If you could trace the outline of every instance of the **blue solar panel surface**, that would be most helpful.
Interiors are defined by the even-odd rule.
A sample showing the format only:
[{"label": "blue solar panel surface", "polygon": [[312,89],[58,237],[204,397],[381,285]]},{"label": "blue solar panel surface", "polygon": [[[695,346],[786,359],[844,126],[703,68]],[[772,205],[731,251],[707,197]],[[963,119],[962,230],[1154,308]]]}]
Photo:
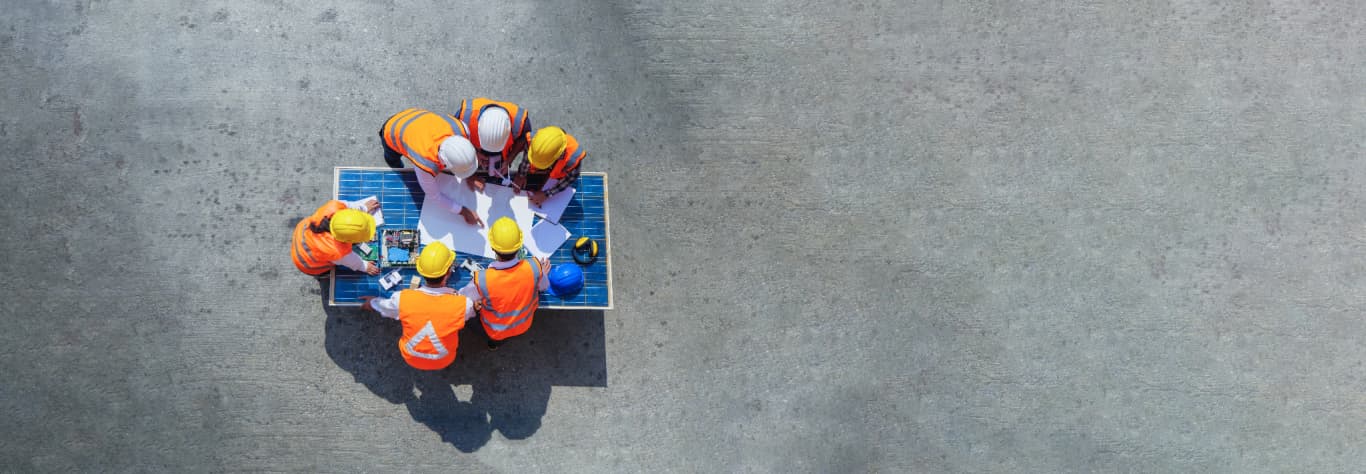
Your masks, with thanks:
[{"label": "blue solar panel surface", "polygon": [[[608,274],[606,179],[602,174],[583,173],[574,187],[577,191],[559,222],[572,233],[570,239],[549,257],[552,265],[577,265],[572,256],[573,241],[582,235],[598,240],[600,252],[597,262],[582,267],[586,284],[581,292],[565,300],[548,291],[541,293],[541,306],[552,308],[604,308],[610,306],[610,290]],[[417,229],[424,194],[418,184],[413,169],[365,168],[338,168],[336,175],[337,200],[353,201],[371,196],[379,196],[385,222],[377,232],[387,229]],[[386,296],[407,286],[416,271],[410,267],[397,267],[403,275],[402,283],[387,292],[377,283],[380,277],[390,272],[391,268],[384,268],[380,276],[370,276],[338,266],[333,275],[332,304],[359,304],[362,296]],[[458,267],[449,284],[452,288],[464,287],[470,280],[469,273]],[[486,267],[492,260],[481,256],[458,253],[457,262],[469,257]]]}]

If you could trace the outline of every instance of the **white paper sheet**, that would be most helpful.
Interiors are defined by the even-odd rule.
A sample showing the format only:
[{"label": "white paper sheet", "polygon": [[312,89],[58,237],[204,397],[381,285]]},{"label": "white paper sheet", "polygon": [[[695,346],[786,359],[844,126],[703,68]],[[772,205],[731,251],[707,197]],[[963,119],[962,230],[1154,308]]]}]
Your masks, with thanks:
[{"label": "white paper sheet", "polygon": [[475,193],[476,204],[474,210],[484,223],[483,228],[467,224],[462,216],[433,204],[431,196],[426,197],[419,219],[419,229],[423,243],[441,241],[453,249],[462,252],[491,258],[495,256],[487,242],[488,226],[501,217],[509,217],[516,221],[522,230],[524,236],[530,234],[534,214],[530,209],[527,197],[516,195],[511,188],[494,184],[486,184],[483,193]]},{"label": "white paper sheet", "polygon": [[[376,207],[375,211],[371,212],[371,215],[375,218],[376,228],[385,224],[381,207]],[[370,201],[379,202],[378,196],[369,196],[358,201],[358,203],[364,205]]]},{"label": "white paper sheet", "polygon": [[570,236],[571,232],[557,223],[547,220],[543,220],[532,227],[529,238],[525,240],[525,246],[532,255],[539,258],[544,258],[554,253]]},{"label": "white paper sheet", "polygon": [[535,213],[552,222],[558,223],[576,191],[572,186],[548,198],[539,206],[532,205],[531,208]]}]

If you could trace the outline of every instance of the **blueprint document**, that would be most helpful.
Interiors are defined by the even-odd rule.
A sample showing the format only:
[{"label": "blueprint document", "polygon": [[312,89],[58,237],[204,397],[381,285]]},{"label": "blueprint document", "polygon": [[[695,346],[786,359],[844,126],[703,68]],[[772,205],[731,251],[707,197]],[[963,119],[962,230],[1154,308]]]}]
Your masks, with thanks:
[{"label": "blueprint document", "polygon": [[547,220],[542,220],[533,226],[530,234],[523,234],[530,237],[524,240],[526,248],[532,255],[538,258],[546,258],[552,254],[567,241],[571,233],[561,225]]},{"label": "blueprint document", "polygon": [[532,205],[531,208],[535,213],[552,222],[558,223],[576,191],[573,187],[565,189],[546,199],[541,206]]},{"label": "blueprint document", "polygon": [[[433,204],[431,196],[425,197],[419,218],[419,229],[423,243],[441,241],[454,250],[468,254],[479,255],[491,258],[495,257],[487,242],[488,227],[498,218],[509,217],[516,221],[524,236],[531,235],[532,222],[534,215],[525,196],[516,195],[511,188],[494,184],[486,184],[483,193],[473,193],[474,210],[484,223],[483,227],[467,224],[461,215]],[[464,187],[463,183],[456,182],[452,183],[439,182],[445,190],[451,185]],[[454,177],[443,174],[438,176],[439,181],[445,179],[454,181]]]}]

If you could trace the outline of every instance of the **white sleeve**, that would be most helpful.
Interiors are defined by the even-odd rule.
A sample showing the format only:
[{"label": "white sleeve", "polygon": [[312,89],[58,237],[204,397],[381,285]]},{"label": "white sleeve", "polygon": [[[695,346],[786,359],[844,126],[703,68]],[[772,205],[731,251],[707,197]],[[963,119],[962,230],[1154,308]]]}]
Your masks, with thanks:
[{"label": "white sleeve", "polygon": [[367,198],[355,201],[343,201],[347,207],[351,209],[363,211],[368,212],[367,205],[366,207],[365,203],[369,198]]},{"label": "white sleeve", "polygon": [[467,297],[465,298],[466,304],[464,318],[467,321],[475,318],[477,315],[474,309],[473,299]]},{"label": "white sleeve", "polygon": [[460,294],[471,300],[476,300],[481,299],[481,297],[477,290],[475,282],[472,281],[466,285],[458,290],[456,292]]},{"label": "white sleeve", "polygon": [[394,293],[391,297],[385,298],[373,298],[370,302],[371,307],[377,311],[382,317],[395,320],[399,320],[399,313],[398,309],[400,296],[402,292],[400,291]]},{"label": "white sleeve", "polygon": [[419,185],[425,194],[434,198],[437,205],[458,213],[464,205],[451,199],[449,195],[445,193],[437,177],[420,170],[415,172]]},{"label": "white sleeve", "polygon": [[467,304],[467,309],[465,315],[466,320],[477,318],[477,313],[473,308],[473,303],[481,298],[476,287],[475,283],[472,281],[457,291],[460,294],[466,298]]},{"label": "white sleeve", "polygon": [[359,255],[352,251],[340,259],[334,261],[331,263],[344,266],[352,270],[360,272],[364,272],[366,268],[364,260]]}]

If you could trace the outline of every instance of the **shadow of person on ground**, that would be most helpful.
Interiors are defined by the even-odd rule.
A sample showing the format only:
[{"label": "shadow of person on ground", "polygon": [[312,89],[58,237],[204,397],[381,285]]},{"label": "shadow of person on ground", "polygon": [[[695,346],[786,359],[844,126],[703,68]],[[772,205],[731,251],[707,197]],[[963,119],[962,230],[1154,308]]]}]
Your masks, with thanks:
[{"label": "shadow of person on ground", "polygon": [[[602,311],[538,310],[530,331],[489,352],[486,338],[477,319],[469,321],[461,331],[457,357],[450,367],[439,371],[419,371],[410,367],[403,361],[396,343],[401,334],[400,323],[354,307],[326,306],[327,281],[323,279],[326,353],[337,365],[378,396],[394,404],[404,403],[413,419],[441,435],[442,439],[463,452],[475,452],[489,441],[495,430],[508,439],[526,439],[540,428],[553,386],[606,386],[605,334]],[[458,400],[456,386],[470,386],[470,400]]]}]

